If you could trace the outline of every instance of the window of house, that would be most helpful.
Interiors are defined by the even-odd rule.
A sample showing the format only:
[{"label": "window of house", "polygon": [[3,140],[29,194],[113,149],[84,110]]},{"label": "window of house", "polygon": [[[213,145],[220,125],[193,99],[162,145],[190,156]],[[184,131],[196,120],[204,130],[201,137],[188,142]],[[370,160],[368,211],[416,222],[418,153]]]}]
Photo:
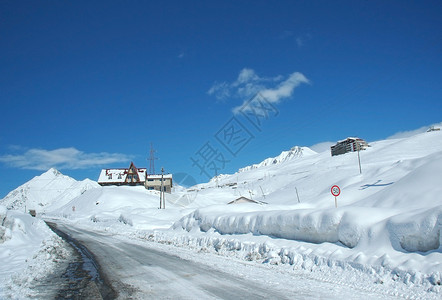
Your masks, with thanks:
[{"label": "window of house", "polygon": [[112,179],[112,174],[109,174],[108,177],[109,180]]}]

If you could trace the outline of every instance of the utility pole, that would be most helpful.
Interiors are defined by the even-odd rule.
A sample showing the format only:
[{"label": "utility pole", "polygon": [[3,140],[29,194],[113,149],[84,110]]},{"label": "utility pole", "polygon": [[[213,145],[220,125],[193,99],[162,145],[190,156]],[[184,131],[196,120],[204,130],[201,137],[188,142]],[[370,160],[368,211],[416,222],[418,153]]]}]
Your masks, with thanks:
[{"label": "utility pole", "polygon": [[154,175],[155,174],[155,170],[154,161],[158,158],[155,158],[155,152],[156,152],[153,147],[153,145],[151,142],[150,155],[150,156],[148,160],[150,161],[149,168],[149,173],[150,175]]},{"label": "utility pole", "polygon": [[359,169],[361,175],[362,173],[361,167],[360,154],[360,145],[361,144],[357,143],[357,149],[358,157]]},{"label": "utility pole", "polygon": [[[165,202],[164,185],[163,181],[164,179],[164,169],[162,166],[161,173],[162,171],[161,176],[161,184],[160,199],[160,203],[162,199],[163,202],[163,204],[162,208],[165,209]],[[161,204],[160,207],[161,209]]]}]

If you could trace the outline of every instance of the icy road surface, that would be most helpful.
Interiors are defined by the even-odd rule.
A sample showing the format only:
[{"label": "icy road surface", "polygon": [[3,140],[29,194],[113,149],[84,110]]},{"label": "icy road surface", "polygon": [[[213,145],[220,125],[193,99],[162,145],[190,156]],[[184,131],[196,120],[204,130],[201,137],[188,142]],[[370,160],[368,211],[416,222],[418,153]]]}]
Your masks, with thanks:
[{"label": "icy road surface", "polygon": [[319,281],[292,273],[252,262],[245,262],[208,253],[197,253],[189,250],[151,242],[132,240],[123,236],[117,236],[103,232],[94,232],[87,229],[75,227],[58,223],[58,229],[69,235],[93,253],[109,283],[118,294],[118,299],[279,299],[387,299],[394,298],[388,295],[380,295],[374,291],[354,289],[354,287]]}]

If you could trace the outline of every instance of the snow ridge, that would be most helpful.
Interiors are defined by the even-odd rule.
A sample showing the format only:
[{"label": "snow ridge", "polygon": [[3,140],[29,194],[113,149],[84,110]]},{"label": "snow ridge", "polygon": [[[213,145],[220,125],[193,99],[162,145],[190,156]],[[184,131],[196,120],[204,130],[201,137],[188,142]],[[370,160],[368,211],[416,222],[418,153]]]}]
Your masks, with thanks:
[{"label": "snow ridge", "polygon": [[97,183],[89,179],[78,181],[68,176],[64,175],[56,169],[52,168],[39,176],[34,177],[34,178],[10,192],[7,196],[0,200],[0,204],[6,206],[7,209],[15,210],[24,208],[36,210],[37,213],[45,211],[45,208],[54,204],[62,205],[74,198],[80,195],[89,189],[99,187]]},{"label": "snow ridge", "polygon": [[279,164],[288,161],[312,155],[317,154],[316,152],[307,147],[294,146],[290,150],[286,151],[284,151],[279,155],[275,157],[268,158],[263,161],[260,163],[249,166],[239,169],[238,173],[244,172],[259,168],[266,166]]}]

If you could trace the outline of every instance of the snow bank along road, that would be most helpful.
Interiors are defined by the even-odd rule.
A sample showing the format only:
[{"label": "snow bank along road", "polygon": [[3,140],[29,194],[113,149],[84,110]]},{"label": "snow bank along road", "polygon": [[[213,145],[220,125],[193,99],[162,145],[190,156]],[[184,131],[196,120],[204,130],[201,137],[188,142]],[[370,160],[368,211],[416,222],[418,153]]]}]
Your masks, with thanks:
[{"label": "snow bank along road", "polygon": [[116,236],[106,232],[95,232],[88,229],[75,227],[58,222],[57,228],[93,253],[100,266],[101,271],[117,294],[117,299],[279,299],[336,299],[344,297],[351,299],[386,299],[392,297],[387,295],[380,295],[373,291],[359,290],[353,287],[318,281],[313,279],[249,262],[240,261],[207,253],[198,253],[183,249],[151,242],[132,240],[123,236]]}]

